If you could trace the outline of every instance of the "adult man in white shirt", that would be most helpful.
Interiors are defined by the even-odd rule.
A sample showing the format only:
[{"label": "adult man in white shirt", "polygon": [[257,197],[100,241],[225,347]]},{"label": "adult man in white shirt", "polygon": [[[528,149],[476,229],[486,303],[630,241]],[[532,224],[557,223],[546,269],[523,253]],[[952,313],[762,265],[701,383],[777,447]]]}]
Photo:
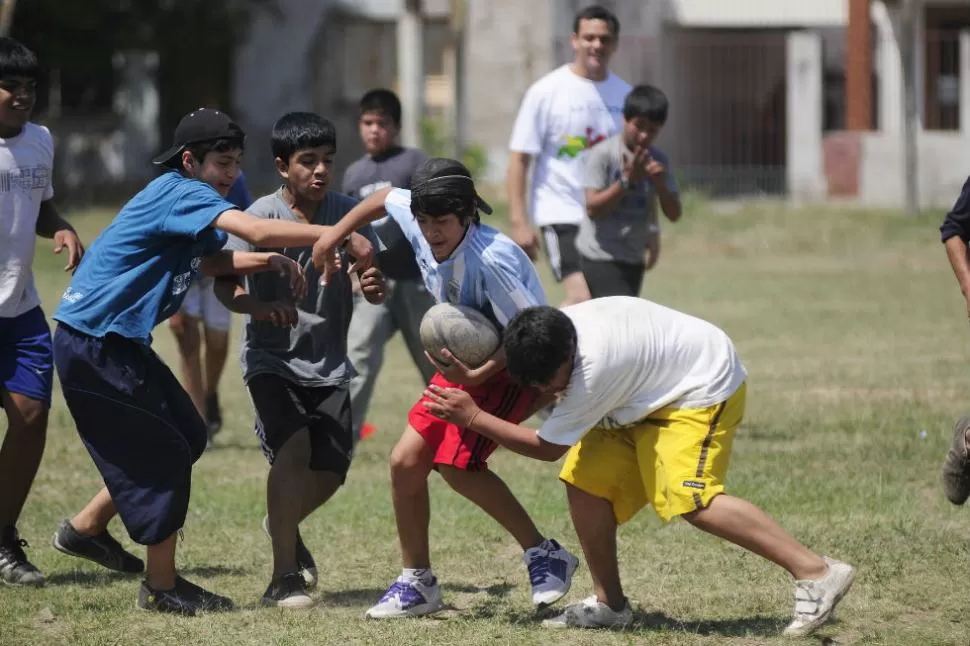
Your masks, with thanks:
[{"label": "adult man in white shirt", "polygon": [[[607,8],[595,5],[581,10],[575,17],[572,44],[575,54],[574,61],[545,75],[531,86],[522,101],[511,138],[507,185],[512,238],[535,260],[539,246],[536,228],[542,232],[550,265],[557,280],[564,284],[566,305],[588,300],[590,295],[581,270],[575,239],[585,212],[583,177],[585,151],[596,143],[619,132],[622,125],[622,107],[632,86],[609,71],[609,62],[617,47],[620,22]],[[533,170],[527,206],[526,191],[530,164]]]},{"label": "adult man in white shirt", "polygon": [[559,310],[547,306],[522,309],[505,329],[503,345],[509,374],[520,384],[535,388],[557,403],[539,431],[503,421],[481,410],[464,392],[429,385],[427,408],[434,414],[476,432],[517,453],[549,462],[567,456],[559,476],[566,486],[571,514],[594,585],[595,595],[567,607],[562,614],[543,623],[550,627],[626,627],[632,623],[632,612],[620,583],[616,547],[616,529],[649,504],[665,523],[679,516],[695,527],[744,548],[786,569],[795,579],[795,615],[784,634],[807,635],[824,624],[855,579],[853,566],[819,555],[804,547],[758,507],[725,492],[725,480],[734,436],[744,414],[747,374],[728,335],[708,322],[636,297],[605,297]]}]

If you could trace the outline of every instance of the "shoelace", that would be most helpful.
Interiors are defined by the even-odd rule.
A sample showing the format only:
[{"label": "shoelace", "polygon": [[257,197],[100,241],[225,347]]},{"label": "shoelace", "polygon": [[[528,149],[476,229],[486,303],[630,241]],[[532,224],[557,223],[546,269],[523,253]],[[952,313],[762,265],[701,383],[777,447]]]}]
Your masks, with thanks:
[{"label": "shoelace", "polygon": [[820,604],[820,600],[817,596],[813,594],[811,586],[801,583],[796,583],[795,606],[795,612],[794,614],[796,618],[809,617],[814,617],[818,612]]},{"label": "shoelace", "polygon": [[550,574],[550,558],[547,556],[540,556],[530,561],[527,567],[529,572],[530,580],[533,585],[544,583],[548,578]]},{"label": "shoelace", "polygon": [[24,549],[29,547],[29,543],[24,539],[18,537],[9,543],[0,547],[0,554],[9,554],[11,558],[10,560],[21,562],[27,562],[27,558]]},{"label": "shoelace", "polygon": [[382,603],[390,600],[396,597],[400,600],[410,587],[407,583],[399,581],[395,581],[387,591],[381,600]]}]

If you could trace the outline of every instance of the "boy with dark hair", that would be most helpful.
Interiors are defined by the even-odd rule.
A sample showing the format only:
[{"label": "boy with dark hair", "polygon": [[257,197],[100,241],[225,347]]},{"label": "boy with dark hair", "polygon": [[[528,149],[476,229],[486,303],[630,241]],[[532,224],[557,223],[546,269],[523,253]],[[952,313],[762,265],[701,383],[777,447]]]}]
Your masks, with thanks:
[{"label": "boy with dark hair", "polygon": [[[333,252],[344,235],[387,214],[397,222],[412,247],[427,287],[437,300],[473,307],[488,316],[500,330],[521,308],[546,302],[536,270],[524,252],[505,235],[479,223],[479,210],[491,214],[491,209],[478,195],[469,172],[459,161],[432,158],[415,173],[411,191],[385,188],[366,199],[314,245],[314,262],[328,280],[337,280]],[[434,418],[420,401],[409,412],[407,428],[392,453],[390,461],[393,501],[404,566],[402,573],[366,615],[372,618],[395,618],[430,614],[443,609],[442,594],[430,565],[428,476],[436,469],[451,487],[498,521],[519,543],[529,573],[534,604],[544,605],[556,602],[568,591],[578,560],[555,541],[544,537],[504,482],[488,469],[487,460],[496,445],[466,428]],[[517,424],[536,411],[537,391],[511,383],[501,351],[480,366],[471,370],[444,350],[440,353],[451,366],[436,364],[439,372],[430,383],[460,388],[486,409]]]},{"label": "boy with dark hair", "polygon": [[[217,392],[227,358],[231,324],[231,312],[219,301],[214,292],[215,278],[204,275],[190,285],[180,311],[169,318],[169,326],[175,336],[180,357],[182,383],[207,425],[209,436],[208,446],[212,445],[212,437],[222,428],[222,415]],[[243,174],[241,172],[225,199],[241,210],[247,209],[253,201]]]},{"label": "boy with dark hair", "polygon": [[[328,500],[345,481],[353,450],[353,428],[348,383],[355,372],[347,356],[347,335],[353,309],[350,278],[342,273],[323,288],[312,264],[312,248],[307,244],[278,250],[303,268],[308,278],[308,292],[294,303],[283,280],[268,274],[246,276],[244,288],[231,278],[218,279],[216,292],[230,310],[247,315],[241,354],[243,377],[255,408],[255,429],[271,467],[267,479],[267,529],[272,542],[273,575],[262,600],[263,605],[300,609],[314,605],[306,589],[316,583],[316,566],[299,533],[299,524]],[[276,167],[284,183],[278,191],[257,200],[247,211],[257,218],[329,226],[336,225],[357,202],[349,197],[329,190],[336,147],[335,125],[316,114],[297,112],[284,115],[274,124],[271,138]],[[375,267],[360,274],[361,293],[369,302],[378,303],[384,298],[383,278]],[[226,248],[238,251],[264,251],[233,235]],[[368,226],[363,231],[376,246],[377,240]]]},{"label": "boy with dark hair", "polygon": [[546,627],[622,628],[631,625],[633,615],[620,583],[616,547],[616,529],[649,503],[664,523],[680,516],[695,527],[744,548],[786,569],[795,579],[795,615],[784,634],[807,635],[825,623],[854,581],[855,569],[848,564],[815,554],[797,541],[764,512],[747,501],[726,494],[724,484],[734,436],[744,414],[747,373],[726,333],[708,322],[638,298],[608,297],[558,310],[546,306],[523,309],[507,326],[503,344],[509,372],[518,382],[535,387],[556,404],[538,431],[507,422],[484,411],[461,390],[429,386],[429,411],[455,423],[463,424],[513,451],[539,460],[552,461],[567,456],[559,476],[566,485],[572,519],[593,581],[595,596],[568,606],[560,616],[543,622]]},{"label": "boy with dark hair", "polygon": [[54,253],[68,249],[69,257],[64,271],[74,271],[85,251],[73,228],[59,216],[53,202],[52,176],[54,147],[49,130],[30,121],[36,101],[36,84],[42,70],[33,52],[12,38],[0,39],[0,405],[6,413],[8,427],[0,451],[0,581],[10,585],[43,586],[45,576],[28,560],[24,548],[28,543],[20,537],[16,526],[38,470],[44,451],[53,380],[51,336],[31,272],[37,236],[54,239]]},{"label": "boy with dark hair", "polygon": [[[354,296],[354,316],[348,339],[349,358],[359,374],[351,381],[350,388],[355,438],[366,437],[374,429],[365,419],[376,381],[383,363],[385,345],[399,330],[424,383],[428,383],[435,372],[432,364],[425,359],[419,336],[420,321],[426,312],[435,302],[425,287],[414,255],[399,225],[390,216],[374,222],[374,229],[384,249],[376,255],[376,260],[386,279],[386,298],[382,304],[370,304],[356,290]],[[374,89],[365,94],[360,103],[360,135],[366,152],[365,156],[353,163],[344,174],[342,191],[359,200],[363,200],[378,190],[389,187],[410,189],[412,175],[428,158],[421,150],[399,146],[396,140],[401,128],[401,105],[397,96],[388,89]]]},{"label": "boy with dark hair", "polygon": [[[255,218],[239,210],[224,199],[239,174],[245,134],[228,116],[218,110],[198,109],[183,118],[176,129],[174,145],[153,161],[172,170],[153,180],[121,209],[117,217],[96,239],[64,295],[54,318],[59,322],[54,337],[54,358],[66,402],[82,439],[107,485],[79,516],[100,534],[117,511],[133,541],[147,546],[146,574],[136,603],[143,609],[192,615],[200,611],[231,609],[232,602],[178,577],[175,566],[176,539],[186,519],[193,463],[204,453],[208,429],[181,385],[151,348],[151,329],[178,310],[190,283],[197,274],[224,275],[274,271],[286,275],[295,293],[304,291],[303,273],[295,262],[281,254],[221,251],[229,232],[262,247],[307,245],[325,231],[324,227]],[[67,553],[102,562],[94,548],[65,521],[54,538],[55,546]],[[372,246],[363,239],[354,256],[368,262]]]},{"label": "boy with dark hair", "polygon": [[666,217],[674,223],[681,217],[679,190],[665,154],[653,145],[667,119],[668,100],[661,90],[649,85],[642,85],[634,88],[625,100],[623,111],[624,123],[621,132],[595,145],[588,153],[585,177],[586,218],[582,220],[576,242],[582,261],[582,270],[592,297],[613,296],[639,296],[644,272],[655,266],[659,252],[659,227],[653,202],[658,202]]},{"label": "boy with dark hair", "polygon": [[539,246],[537,228],[544,238],[546,254],[556,280],[563,284],[566,305],[587,300],[591,295],[584,279],[576,239],[584,216],[583,173],[588,148],[620,131],[623,102],[631,86],[610,71],[609,63],[617,48],[620,26],[616,16],[606,7],[592,4],[575,14],[571,43],[575,53],[573,61],[550,72],[531,85],[522,100],[509,145],[510,155],[506,181],[509,204],[510,236],[535,260]]}]

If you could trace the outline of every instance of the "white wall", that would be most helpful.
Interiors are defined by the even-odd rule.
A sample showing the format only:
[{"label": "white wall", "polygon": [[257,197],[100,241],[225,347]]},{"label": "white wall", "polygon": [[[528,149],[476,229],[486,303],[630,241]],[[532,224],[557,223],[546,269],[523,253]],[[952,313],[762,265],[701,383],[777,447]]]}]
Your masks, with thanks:
[{"label": "white wall", "polygon": [[[954,202],[970,172],[970,137],[957,132],[922,132],[918,135],[919,199],[923,208],[947,208]],[[902,140],[898,133],[862,133],[862,138],[859,201],[865,205],[900,209],[904,203],[904,188]]]}]

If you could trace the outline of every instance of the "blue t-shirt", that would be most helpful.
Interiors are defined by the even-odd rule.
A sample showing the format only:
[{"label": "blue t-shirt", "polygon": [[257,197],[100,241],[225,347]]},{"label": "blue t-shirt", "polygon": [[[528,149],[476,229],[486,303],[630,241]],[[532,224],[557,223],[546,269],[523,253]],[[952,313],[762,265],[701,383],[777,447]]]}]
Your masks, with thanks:
[{"label": "blue t-shirt", "polygon": [[227,239],[227,234],[209,226],[222,213],[236,208],[209,185],[171,171],[155,179],[127,203],[112,222],[91,244],[52,318],[80,331],[99,338],[112,333],[150,344],[152,329],[177,311],[194,276],[198,274],[202,258],[221,249]]}]

